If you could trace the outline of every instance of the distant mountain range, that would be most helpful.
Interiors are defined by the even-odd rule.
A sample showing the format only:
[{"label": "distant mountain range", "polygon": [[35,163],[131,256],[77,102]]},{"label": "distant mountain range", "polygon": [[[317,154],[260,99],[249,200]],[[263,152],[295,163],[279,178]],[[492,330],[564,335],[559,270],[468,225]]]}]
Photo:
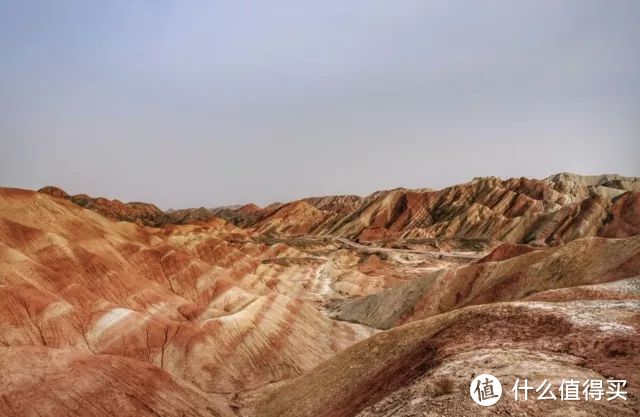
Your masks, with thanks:
[{"label": "distant mountain range", "polygon": [[494,177],[476,178],[470,182],[439,190],[423,189],[419,190],[397,189],[377,192],[365,197],[351,195],[306,198],[288,203],[277,203],[261,208],[253,204],[215,208],[198,208],[163,211],[153,204],[134,202],[128,203],[83,195],[70,196],[59,188],[49,186],[38,191],[54,196],[68,199],[76,204],[115,219],[156,227],[172,224],[185,224],[201,222],[214,217],[219,217],[241,228],[269,236],[294,236],[299,235],[338,236],[362,242],[415,242],[434,240],[468,239],[540,245],[553,245],[588,236],[624,237],[640,233],[640,225],[637,219],[640,212],[640,178],[615,175],[586,176],[562,173],[541,180],[521,178],[503,180]]},{"label": "distant mountain range", "polygon": [[[591,177],[561,174],[543,180],[483,178],[437,191],[396,189],[365,196],[337,196],[310,198],[261,208],[254,205],[163,211],[149,203],[128,203],[83,195],[71,196],[54,186],[35,191],[0,187],[0,416],[285,417],[367,417],[470,416],[484,413],[469,397],[469,382],[484,371],[501,379],[505,395],[489,413],[501,415],[637,416],[640,412],[640,202],[639,179],[608,175]],[[537,387],[545,377],[557,385],[562,378],[627,380],[627,401],[565,401],[516,401],[507,394],[516,380],[528,377]]]}]

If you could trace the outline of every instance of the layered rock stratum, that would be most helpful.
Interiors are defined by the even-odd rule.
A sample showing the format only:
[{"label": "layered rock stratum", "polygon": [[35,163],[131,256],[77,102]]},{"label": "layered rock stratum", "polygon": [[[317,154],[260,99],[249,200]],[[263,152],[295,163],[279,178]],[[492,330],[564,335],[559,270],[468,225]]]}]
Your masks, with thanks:
[{"label": "layered rock stratum", "polygon": [[57,187],[44,187],[41,192],[69,199],[77,204],[113,218],[154,226],[190,223],[218,217],[238,226],[264,235],[279,236],[299,236],[303,235],[336,236],[366,242],[412,241],[417,243],[441,240],[467,239],[539,245],[558,245],[578,238],[592,236],[621,237],[637,234],[640,227],[636,221],[640,203],[640,178],[614,175],[586,176],[564,173],[542,180],[519,178],[503,180],[493,177],[475,179],[471,182],[437,190],[426,189],[416,190],[399,189],[376,192],[366,197],[352,196],[335,196],[308,198],[284,204],[276,203],[261,209],[253,204],[215,209],[193,209],[173,210],[165,213],[153,205],[141,203],[122,203],[118,200],[92,199],[85,196],[69,196]]},{"label": "layered rock stratum", "polygon": [[[0,416],[226,416],[263,417],[547,415],[633,416],[639,414],[640,332],[640,179],[631,177],[560,174],[542,180],[485,178],[443,189],[379,191],[367,197],[341,196],[318,197],[260,207],[253,205],[163,211],[155,205],[68,194],[55,186],[33,191],[0,187]],[[516,379],[613,378],[628,380],[627,401],[575,402],[516,401],[507,395],[494,407],[478,407],[469,397],[469,381],[483,372],[493,373],[508,385]]]}]

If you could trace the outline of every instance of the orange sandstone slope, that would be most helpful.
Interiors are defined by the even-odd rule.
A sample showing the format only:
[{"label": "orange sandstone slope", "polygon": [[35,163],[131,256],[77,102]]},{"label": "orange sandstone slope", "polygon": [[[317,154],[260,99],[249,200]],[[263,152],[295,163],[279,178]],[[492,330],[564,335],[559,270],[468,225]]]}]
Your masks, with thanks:
[{"label": "orange sandstone slope", "polygon": [[[354,345],[292,382],[260,393],[247,400],[246,416],[275,417],[377,417],[509,415],[536,416],[637,416],[640,411],[640,236],[621,239],[588,238],[576,240],[561,247],[519,252],[499,247],[496,254],[469,266],[444,269],[395,288],[362,298],[344,301],[340,313],[342,319],[364,322],[387,330]],[[477,375],[486,372],[498,377],[507,393],[518,379],[528,378],[536,387],[546,379],[557,388],[564,379],[622,379],[627,381],[628,400],[624,401],[581,401],[569,403],[564,401],[517,401],[508,393],[492,408],[479,407],[469,398],[469,382]]]},{"label": "orange sandstone slope", "polygon": [[[0,382],[0,415],[145,415],[348,416],[477,415],[464,391],[472,369],[489,369],[510,380],[540,368],[555,378],[574,371],[576,376],[615,376],[639,384],[638,298],[640,257],[638,179],[615,176],[589,177],[561,174],[543,180],[483,178],[438,191],[400,189],[375,193],[368,197],[342,196],[311,198],[286,204],[163,211],[152,205],[70,195],[51,187],[38,192],[0,188],[0,366],[7,370]],[[579,404],[572,414],[637,415],[637,392],[628,403]],[[534,406],[506,401],[500,410],[503,414],[547,415],[564,412],[547,403]],[[484,246],[502,241],[489,255],[465,252],[441,253],[442,249],[473,245]],[[96,398],[86,404],[77,405],[82,398]],[[375,246],[354,243],[374,240]],[[44,398],[37,406],[29,399]]]},{"label": "orange sandstone slope", "polygon": [[[374,241],[467,238],[542,245],[559,244],[583,237],[597,235],[607,223],[616,217],[615,198],[624,194],[625,212],[638,209],[638,178],[627,178],[623,181],[614,181],[618,176],[586,177],[567,175],[551,177],[545,180],[482,178],[438,191],[400,189],[375,193],[356,202],[352,197],[343,202],[339,196],[329,202],[325,199],[307,199],[285,205],[280,211],[291,205],[309,204],[315,206],[320,212],[298,210],[296,224],[306,224],[305,229],[315,234],[337,236],[364,241]],[[278,211],[266,214],[254,226],[257,230],[283,234],[297,234],[299,230],[275,219]],[[637,232],[637,226],[622,218],[605,232],[610,237]],[[617,225],[622,220],[626,225]]]},{"label": "orange sandstone slope", "polygon": [[[473,306],[452,311],[382,332],[354,345],[295,380],[254,397],[244,415],[259,417],[319,417],[504,416],[522,416],[535,417],[560,416],[631,417],[640,414],[640,312],[639,289],[637,281],[632,292],[635,299],[614,300],[582,298],[578,301],[558,302],[515,302]],[[557,392],[558,401],[515,400],[510,390],[518,379],[522,382],[525,377],[535,388],[547,380],[556,391],[564,379],[573,378],[579,381],[617,379],[627,379],[627,401],[561,401]],[[486,372],[498,377],[503,387],[503,397],[493,407],[479,407],[469,396],[469,384],[474,377]]]},{"label": "orange sandstone slope", "polygon": [[[360,323],[377,328],[386,329],[406,322],[419,320],[470,305],[520,300],[538,293],[549,290],[595,284],[600,284],[640,275],[640,235],[632,238],[618,239],[588,238],[575,240],[563,246],[532,251],[502,260],[492,253],[480,262],[458,268],[442,269],[398,286],[367,296],[342,301],[336,308],[336,317],[342,320]],[[493,251],[503,256],[503,245]],[[486,261],[494,258],[499,261]]]},{"label": "orange sandstone slope", "polygon": [[21,417],[40,416],[67,416],[82,417],[91,416],[154,417],[158,416],[175,417],[191,416],[196,417],[235,417],[224,399],[216,395],[205,394],[189,385],[178,381],[156,366],[143,362],[119,356],[94,354],[37,346],[17,346],[13,347],[0,347],[0,366],[2,370],[0,381],[0,390],[3,394],[3,402],[0,406],[0,415]]},{"label": "orange sandstone slope", "polygon": [[[297,376],[358,340],[373,333],[369,328],[330,320],[321,311],[323,297],[333,294],[331,280],[347,271],[328,258],[313,257],[284,243],[264,244],[251,238],[246,232],[217,218],[197,225],[150,228],[112,220],[60,198],[24,190],[0,189],[0,340],[5,370],[0,388],[0,415],[229,415],[229,408],[215,394],[232,393]],[[90,411],[76,405],[78,400],[94,393],[99,397]],[[31,407],[25,399],[26,392],[46,397],[41,406]],[[117,403],[108,403],[109,395],[117,390]]]},{"label": "orange sandstone slope", "polygon": [[168,223],[169,219],[162,210],[153,204],[137,202],[124,203],[116,199],[110,200],[102,197],[94,198],[84,194],[70,195],[60,188],[52,186],[46,186],[37,191],[58,198],[66,199],[80,206],[91,210],[110,218],[137,223],[141,225],[154,226],[159,226]]},{"label": "orange sandstone slope", "polygon": [[640,210],[640,178],[613,175],[585,176],[564,173],[555,175],[543,180],[520,178],[503,180],[493,177],[477,178],[468,183],[456,185],[437,191],[429,189],[412,190],[400,189],[376,192],[367,197],[349,196],[312,197],[284,204],[278,203],[261,208],[251,204],[239,207],[186,209],[163,212],[152,204],[128,203],[85,196],[69,196],[63,191],[54,187],[45,187],[39,191],[71,201],[109,217],[152,226],[193,223],[206,220],[215,216],[241,227],[270,236],[297,236],[306,235],[335,236],[366,242],[408,241],[415,242],[432,240],[471,239],[540,245],[558,245],[578,238],[590,236],[623,237],[640,233],[640,228],[633,215]]},{"label": "orange sandstone slope", "polygon": [[638,192],[640,179],[608,175],[591,177],[568,174],[560,174],[543,180],[516,178],[505,180],[491,177],[478,179],[438,191],[398,189],[378,192],[366,197],[340,196],[305,199],[286,204],[273,205],[251,213],[251,217],[241,216],[236,219],[228,213],[226,218],[244,227],[251,227],[258,232],[274,235],[289,235],[312,234],[326,236],[335,236],[362,241],[417,241],[436,238],[443,240],[457,238],[495,240],[504,242],[543,245],[558,245],[578,238],[602,234],[611,237],[628,236],[640,232],[634,220],[622,216],[621,212],[632,213],[639,210]]}]

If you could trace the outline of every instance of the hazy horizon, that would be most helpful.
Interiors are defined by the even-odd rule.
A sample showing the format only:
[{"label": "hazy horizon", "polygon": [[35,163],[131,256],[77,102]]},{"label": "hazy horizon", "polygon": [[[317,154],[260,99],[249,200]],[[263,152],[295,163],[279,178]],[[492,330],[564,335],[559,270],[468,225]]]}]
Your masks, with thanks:
[{"label": "hazy horizon", "polygon": [[[321,197],[329,197],[339,195],[355,195],[361,197],[366,197],[378,191],[387,191],[397,189],[407,189],[411,190],[430,189],[438,190],[465,183],[470,182],[475,178],[470,178],[459,182],[445,185],[441,187],[431,187],[427,185],[420,187],[406,187],[401,185],[392,187],[376,189],[362,193],[342,193],[344,194],[331,193],[319,195],[303,195],[295,196],[287,200],[281,200],[267,201],[260,204],[253,200],[233,202],[227,204],[213,205],[209,205],[197,204],[189,206],[173,206],[165,207],[153,201],[145,201],[137,199],[127,200],[114,196],[95,194],[97,195],[88,194],[89,196],[95,198],[100,197],[107,198],[111,200],[119,200],[125,203],[134,202],[150,203],[156,205],[163,210],[174,210],[203,207],[208,208],[215,208],[241,206],[249,204],[256,204],[261,207],[265,207],[271,204],[287,203],[308,198]],[[572,172],[555,172],[544,177],[516,176],[515,178],[525,177],[529,179],[543,179],[562,173],[586,176],[619,175],[617,176],[638,178],[638,176],[621,174],[612,172],[602,173],[589,173],[585,174]],[[30,190],[35,191],[48,186],[58,187],[70,195],[87,194],[87,193],[80,190],[72,190],[66,189],[55,184],[46,184],[39,187],[25,188]],[[13,187],[0,184],[0,187],[20,188],[22,187]],[[499,177],[502,179],[509,179],[515,177]],[[205,200],[207,196],[203,194]]]},{"label": "hazy horizon", "polygon": [[0,161],[0,186],[36,189],[52,184],[69,192],[154,203],[163,209],[255,203],[260,205],[312,196],[349,194],[366,195],[376,190],[396,188],[441,188],[484,176],[544,178],[555,173],[640,175],[640,1],[573,1],[405,2],[252,2],[184,2],[0,1]]}]

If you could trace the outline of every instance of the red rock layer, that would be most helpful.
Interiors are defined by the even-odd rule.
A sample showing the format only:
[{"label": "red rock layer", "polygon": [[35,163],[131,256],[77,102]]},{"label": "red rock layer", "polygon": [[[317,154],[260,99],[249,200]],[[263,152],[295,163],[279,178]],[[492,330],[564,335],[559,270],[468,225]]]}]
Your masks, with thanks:
[{"label": "red rock layer", "polygon": [[0,415],[22,417],[57,416],[82,417],[90,416],[155,417],[159,416],[174,417],[192,416],[197,417],[234,417],[234,413],[226,404],[225,399],[215,395],[207,395],[185,384],[179,383],[166,372],[155,366],[119,356],[89,354],[35,346],[0,347],[0,366],[2,370],[0,381],[0,390],[3,394],[3,399],[0,403]]},{"label": "red rock layer", "polygon": [[41,192],[63,198],[112,218],[153,226],[202,222],[216,215],[240,227],[251,228],[254,232],[271,236],[295,236],[306,235],[337,236],[365,242],[432,239],[475,239],[539,245],[556,245],[583,237],[599,235],[610,237],[622,237],[638,234],[640,229],[635,220],[638,203],[637,190],[640,179],[613,175],[593,176],[580,176],[569,174],[559,174],[544,180],[517,178],[503,180],[492,177],[475,179],[471,182],[436,191],[428,189],[420,190],[397,189],[377,192],[367,197],[349,196],[313,197],[284,204],[276,203],[261,209],[254,205],[213,209],[204,208],[176,210],[165,213],[151,204],[139,203],[128,203],[79,195],[70,197],[63,191],[54,187],[44,187]]},{"label": "red rock layer", "polygon": [[607,237],[626,237],[640,234],[640,192],[628,192],[613,200],[613,205],[610,211],[609,219],[599,233],[600,236]]},{"label": "red rock layer", "polygon": [[[363,417],[435,415],[442,416],[471,416],[486,412],[469,399],[469,384],[477,374],[488,371],[502,382],[503,395],[499,402],[488,410],[489,415],[522,415],[537,417],[553,415],[626,416],[636,416],[640,411],[637,386],[640,382],[640,356],[636,355],[640,347],[640,305],[638,301],[607,301],[597,300],[555,304],[538,302],[494,304],[470,307],[443,314],[380,333],[347,349],[296,380],[258,396],[247,415],[266,417]],[[628,400],[602,401],[561,401],[557,391],[562,380],[570,378],[583,382],[592,379],[619,379],[627,381]],[[551,383],[558,401],[536,401],[531,393],[529,401],[516,401],[510,391],[518,378],[521,382],[525,378],[537,387],[545,379]]]},{"label": "red rock layer", "polygon": [[491,251],[489,255],[486,256],[479,261],[480,263],[489,262],[493,262],[505,260],[531,252],[536,249],[532,246],[520,244],[505,243],[500,245]]},{"label": "red rock layer", "polygon": [[[638,179],[616,180],[616,176],[584,177],[565,174],[544,180],[483,178],[437,191],[400,189],[378,192],[364,198],[345,196],[306,199],[283,205],[275,205],[252,213],[251,220],[244,216],[239,224],[270,235],[296,235],[310,233],[318,235],[338,236],[360,241],[381,241],[460,238],[494,240],[512,243],[526,243],[538,245],[558,245],[578,238],[597,235],[614,208],[611,200],[640,184]],[[618,226],[619,220],[607,229],[608,236],[626,236],[635,231],[635,225],[628,226],[628,218],[623,225]],[[624,201],[637,198],[630,194]]]},{"label": "red rock layer", "polygon": [[438,271],[399,286],[364,297],[343,301],[338,309],[337,317],[343,320],[362,323],[377,328],[389,328],[399,324],[422,319],[470,305],[519,300],[539,292],[588,284],[598,284],[636,276],[640,274],[640,235],[632,238],[618,239],[589,238],[576,240],[557,248],[534,251],[499,262],[482,262],[459,268],[451,268]]},{"label": "red rock layer", "polygon": [[[333,294],[331,281],[346,271],[325,258],[314,258],[284,243],[264,244],[252,239],[246,232],[217,218],[195,225],[148,228],[125,222],[116,222],[58,197],[16,189],[0,189],[0,342],[11,359],[11,379],[0,387],[5,415],[34,415],[50,408],[48,415],[189,415],[229,415],[223,406],[214,408],[202,393],[231,393],[300,375],[326,358],[373,332],[365,327],[332,321],[318,310],[323,297]],[[21,399],[28,390],[43,397],[42,407],[29,408]],[[96,392],[95,413],[86,410],[92,403],[75,407],[74,403]],[[121,401],[123,414],[117,413],[118,404],[105,404],[112,390],[119,390],[113,401]],[[82,387],[75,401],[71,385]],[[35,391],[35,381],[47,383]]]},{"label": "red rock layer", "polygon": [[149,226],[158,226],[167,223],[168,218],[162,210],[152,204],[137,202],[124,203],[118,200],[110,200],[102,197],[94,198],[84,194],[80,194],[71,196],[64,191],[56,187],[49,186],[39,189],[38,192],[60,198],[67,199],[80,206],[94,211],[108,217],[120,220],[127,221]]}]

